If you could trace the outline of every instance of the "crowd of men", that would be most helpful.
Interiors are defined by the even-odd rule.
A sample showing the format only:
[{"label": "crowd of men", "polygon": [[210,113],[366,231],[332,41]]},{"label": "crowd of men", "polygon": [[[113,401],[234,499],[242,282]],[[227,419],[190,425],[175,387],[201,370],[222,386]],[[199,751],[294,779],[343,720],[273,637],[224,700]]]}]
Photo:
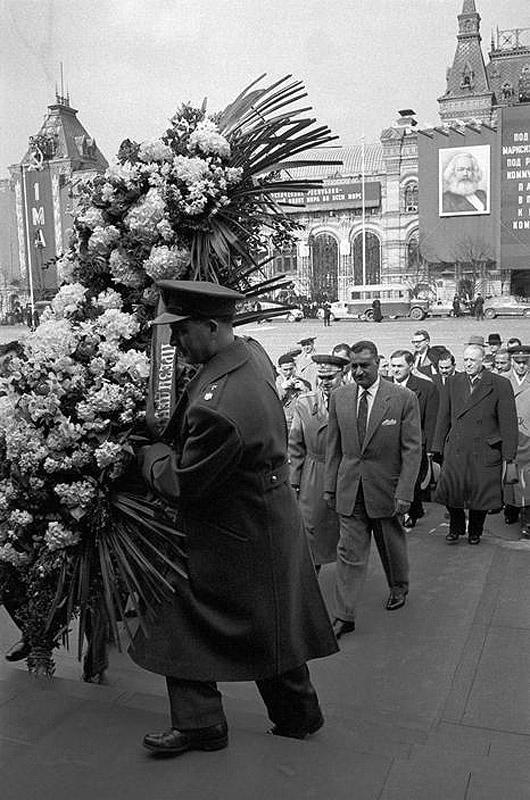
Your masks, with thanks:
[{"label": "crowd of men", "polygon": [[[449,521],[448,544],[455,544],[466,532],[469,545],[479,545],[487,512],[504,509],[507,523],[521,519],[521,536],[530,539],[530,521],[526,507],[530,499],[530,345],[471,337],[463,351],[463,372],[457,372],[455,356],[443,347],[431,347],[427,330],[417,330],[413,337],[413,351],[398,348],[385,359],[371,340],[337,344],[330,353],[316,353],[314,336],[299,341],[299,348],[280,357],[277,371],[257,341],[233,334],[235,307],[245,296],[206,281],[158,281],[165,309],[153,322],[171,326],[171,342],[186,361],[200,366],[176,405],[169,435],[162,435],[137,450],[137,465],[148,489],[176,515],[185,540],[187,574],[175,580],[174,595],[142,620],[129,651],[137,665],[166,677],[171,727],[145,735],[143,745],[154,756],[179,756],[191,750],[215,751],[228,746],[229,730],[217,681],[255,681],[271,722],[272,735],[300,739],[318,732],[325,720],[306,662],[336,653],[338,639],[354,631],[373,535],[389,587],[385,608],[394,612],[405,605],[410,585],[406,532],[424,516],[425,490],[432,485],[433,464],[441,466],[433,499],[446,505]],[[337,562],[332,614],[321,596],[318,580],[320,565]],[[18,661],[29,645],[23,641],[7,657]]]},{"label": "crowd of men", "polygon": [[276,381],[289,428],[289,456],[291,464],[291,482],[298,495],[316,566],[335,561],[334,630],[337,638],[355,629],[358,600],[366,573],[372,534],[389,584],[388,611],[403,607],[408,591],[408,565],[405,530],[414,528],[425,514],[423,500],[432,499],[445,506],[449,525],[446,542],[453,545],[466,535],[469,545],[479,545],[487,514],[503,511],[506,524],[520,523],[520,538],[530,539],[530,353],[530,347],[514,337],[503,344],[499,335],[470,336],[463,346],[463,372],[457,371],[455,355],[443,346],[431,346],[428,330],[418,330],[412,335],[412,350],[397,349],[386,358],[371,341],[337,344],[329,355],[316,352],[314,336],[302,340],[279,360],[279,369],[289,368],[289,397],[282,388],[283,377]]}]

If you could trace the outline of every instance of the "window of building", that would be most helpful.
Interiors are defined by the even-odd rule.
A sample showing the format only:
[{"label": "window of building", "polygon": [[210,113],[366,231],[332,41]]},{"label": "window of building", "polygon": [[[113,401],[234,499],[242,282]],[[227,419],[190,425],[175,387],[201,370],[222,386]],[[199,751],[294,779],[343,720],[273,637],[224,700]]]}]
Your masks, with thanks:
[{"label": "window of building", "polygon": [[277,249],[274,251],[273,266],[273,274],[283,274],[289,272],[297,271],[297,247],[295,243],[292,244],[284,246],[281,250]]},{"label": "window of building", "polygon": [[411,182],[406,185],[404,192],[404,208],[405,212],[417,212],[418,208],[418,184],[415,182]]},{"label": "window of building", "polygon": [[381,242],[379,238],[374,232],[367,231],[365,237],[365,263],[363,266],[363,257],[362,232],[356,235],[353,242],[354,283],[358,285],[365,284],[378,284],[381,280]]}]

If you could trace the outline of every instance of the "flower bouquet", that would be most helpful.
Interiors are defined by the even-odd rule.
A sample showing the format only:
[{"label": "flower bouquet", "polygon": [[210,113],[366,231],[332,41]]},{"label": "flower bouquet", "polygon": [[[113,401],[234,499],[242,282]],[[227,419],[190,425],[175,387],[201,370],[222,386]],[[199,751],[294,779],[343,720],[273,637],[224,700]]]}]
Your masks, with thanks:
[{"label": "flower bouquet", "polygon": [[[298,154],[331,141],[329,129],[317,126],[296,104],[305,94],[301,83],[285,79],[261,89],[252,84],[221,113],[208,115],[205,107],[182,106],[160,139],[140,143],[124,140],[115,165],[102,174],[74,185],[75,209],[71,246],[56,264],[62,285],[38,327],[24,342],[24,354],[11,360],[5,372],[0,417],[0,591],[18,593],[24,640],[32,647],[27,666],[36,673],[54,674],[52,651],[65,638],[73,617],[79,617],[79,649],[95,618],[103,620],[119,645],[119,620],[126,621],[125,602],[134,603],[141,621],[143,613],[156,613],[157,603],[175,589],[175,582],[186,579],[185,544],[174,513],[134,483],[134,437],[140,433],[161,437],[190,369],[180,363],[163,325],[149,330],[159,304],[156,281],[170,278],[212,280],[242,291],[250,301],[263,292],[285,285],[282,276],[267,280],[257,256],[271,236],[276,245],[293,238],[297,226],[276,198],[291,192],[305,192],[321,182],[289,178],[289,168],[319,163],[318,159],[297,160]],[[259,319],[261,313],[240,309],[240,322]]]}]

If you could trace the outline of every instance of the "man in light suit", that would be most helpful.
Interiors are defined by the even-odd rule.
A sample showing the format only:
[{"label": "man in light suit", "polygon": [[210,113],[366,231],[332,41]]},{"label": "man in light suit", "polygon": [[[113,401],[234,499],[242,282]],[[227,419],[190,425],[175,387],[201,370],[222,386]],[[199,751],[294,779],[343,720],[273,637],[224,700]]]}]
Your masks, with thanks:
[{"label": "man in light suit", "polygon": [[378,373],[379,360],[376,345],[370,341],[361,341],[352,346],[352,372],[355,383],[341,386],[332,393],[330,402],[324,488],[327,501],[340,515],[340,535],[337,553],[334,632],[338,638],[355,629],[357,604],[367,571],[372,531],[382,561],[390,591],[386,606],[387,610],[396,610],[405,604],[409,581],[409,570],[405,535],[399,518],[410,509],[422,454],[422,441],[418,400],[413,392],[381,379]]}]

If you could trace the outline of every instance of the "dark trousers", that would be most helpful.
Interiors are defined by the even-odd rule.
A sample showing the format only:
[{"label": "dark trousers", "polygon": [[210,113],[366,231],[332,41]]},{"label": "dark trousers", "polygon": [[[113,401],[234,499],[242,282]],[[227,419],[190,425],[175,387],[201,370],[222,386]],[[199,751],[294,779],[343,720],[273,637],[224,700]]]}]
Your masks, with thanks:
[{"label": "dark trousers", "polygon": [[[465,536],[466,532],[466,521],[465,510],[461,508],[447,507],[450,517],[450,533],[458,534],[460,536]],[[486,510],[484,511],[469,509],[468,531],[468,535],[477,536],[481,537],[483,530],[484,524],[487,514]]]},{"label": "dark trousers", "polygon": [[[316,692],[311,682],[307,665],[303,665],[271,678],[258,680],[256,684],[267,709],[268,715],[273,724],[288,729],[303,729],[318,718],[321,712]],[[215,682],[202,682],[166,676],[167,686],[170,704],[172,727],[185,730],[207,727],[226,721],[222,703],[222,697]]]},{"label": "dark trousers", "polygon": [[389,588],[394,589],[408,590],[409,580],[409,568],[406,538],[403,528],[397,516],[385,518],[371,519],[368,515],[365,505],[362,484],[360,484],[352,516],[339,515],[340,536],[337,548],[336,576],[334,598],[335,617],[345,621],[355,621],[358,602],[367,574],[372,532],[374,537]]},{"label": "dark trousers", "polygon": [[423,492],[421,485],[425,478],[429,467],[429,463],[426,451],[422,449],[422,458],[419,473],[414,488],[414,493],[413,500],[410,506],[409,515],[415,522],[420,518],[424,516],[424,509],[422,501],[423,496]]}]

